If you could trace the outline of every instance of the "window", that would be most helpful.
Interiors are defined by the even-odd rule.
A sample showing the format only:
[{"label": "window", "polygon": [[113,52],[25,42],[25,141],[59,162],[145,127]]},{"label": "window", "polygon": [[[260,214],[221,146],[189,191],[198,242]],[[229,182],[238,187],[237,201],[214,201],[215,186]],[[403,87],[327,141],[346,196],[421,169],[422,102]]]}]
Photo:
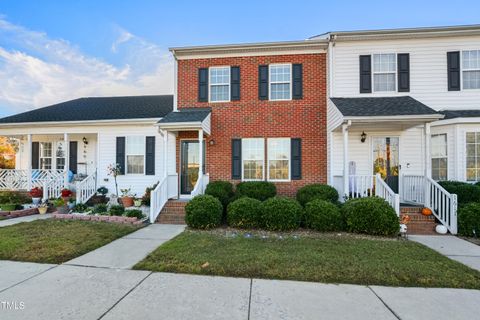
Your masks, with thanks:
[{"label": "window", "polygon": [[65,149],[63,145],[63,142],[58,142],[56,145],[56,151],[55,155],[56,161],[56,169],[59,170],[64,170],[65,168]]},{"label": "window", "polygon": [[264,180],[264,138],[250,138],[248,139],[242,139],[242,180]]},{"label": "window", "polygon": [[272,138],[268,140],[267,146],[268,154],[268,180],[275,181],[281,181],[290,180],[290,139],[286,138]]},{"label": "window", "polygon": [[144,174],[145,158],[145,137],[141,136],[130,136],[126,138],[126,159],[127,167],[126,174]]},{"label": "window", "polygon": [[467,181],[480,181],[480,132],[467,132],[466,135],[466,177]]},{"label": "window", "polygon": [[375,92],[390,91],[396,91],[396,63],[395,54],[373,54],[373,74],[374,90]]},{"label": "window", "polygon": [[210,99],[211,102],[226,102],[230,101],[230,67],[209,67]]},{"label": "window", "polygon": [[269,65],[270,96],[270,100],[291,100],[291,64],[283,64],[279,65]]},{"label": "window", "polygon": [[431,149],[432,175],[432,179],[439,181],[440,180],[447,180],[448,172],[447,144],[447,134],[437,134],[431,136]]},{"label": "window", "polygon": [[465,89],[480,89],[480,50],[472,50],[468,51],[462,51],[462,65],[463,87]]},{"label": "window", "polygon": [[52,143],[50,142],[40,142],[40,154],[39,152],[40,160],[40,169],[48,170],[52,169]]}]

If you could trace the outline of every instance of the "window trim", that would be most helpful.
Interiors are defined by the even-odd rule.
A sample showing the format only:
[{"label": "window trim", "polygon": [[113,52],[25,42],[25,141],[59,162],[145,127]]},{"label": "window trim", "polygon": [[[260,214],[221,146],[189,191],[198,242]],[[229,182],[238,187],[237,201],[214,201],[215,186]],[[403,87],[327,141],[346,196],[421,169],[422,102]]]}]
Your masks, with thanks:
[{"label": "window trim", "polygon": [[433,148],[431,147],[430,148],[430,167],[432,179],[433,179],[433,159],[446,159],[446,175],[445,179],[435,180],[437,181],[448,180],[449,178],[449,159],[448,154],[449,156],[448,149],[448,134],[444,132],[442,133],[431,134],[430,138],[432,147],[433,136],[439,136],[444,135],[445,139],[446,155],[441,157],[437,156],[433,156],[432,153]]},{"label": "window trim", "polygon": [[[242,138],[241,141],[242,146],[241,159],[241,181],[265,181],[265,152],[266,151],[265,144],[265,138],[251,137],[253,138]],[[245,159],[244,157],[245,153],[245,149],[243,145],[243,140],[262,140],[263,149],[261,162],[262,160],[262,178],[260,179],[245,179],[244,172],[244,161],[247,160],[253,160],[251,159]]]},{"label": "window trim", "polygon": [[[224,65],[222,66],[213,66],[208,68],[208,99],[209,103],[220,103],[231,102],[231,66],[228,66]],[[229,78],[229,79],[228,83],[216,84],[212,84],[211,79],[211,73],[210,73],[212,69],[221,69],[223,68],[228,68]],[[219,100],[213,101],[211,98],[212,89],[211,91],[212,86],[226,86],[224,85],[228,85],[228,100]]]},{"label": "window trim", "polygon": [[[395,52],[379,52],[377,53],[372,53],[371,56],[371,77],[372,89],[372,93],[391,93],[398,92],[398,68],[397,53]],[[375,72],[375,67],[374,56],[377,55],[392,55],[393,53],[394,57],[395,71],[393,72]],[[379,91],[375,90],[375,74],[394,74],[394,80],[395,86],[394,90],[383,90]]]},{"label": "window trim", "polygon": [[[145,175],[146,167],[146,136],[140,135],[126,135],[125,138],[125,175],[134,176],[140,176]],[[143,157],[143,172],[141,173],[129,173],[128,170],[128,156],[139,156],[142,155]],[[143,154],[129,154],[127,148],[128,150],[128,139],[134,137],[139,137],[143,138],[143,146],[144,146],[143,150]]]},{"label": "window trim", "polygon": [[[54,145],[53,141],[39,141],[39,169],[42,170],[55,170],[56,166],[54,154]],[[42,145],[44,144],[50,144],[51,157],[46,157],[42,156]],[[42,165],[42,159],[50,159],[50,168],[48,169],[43,168]]]},{"label": "window trim", "polygon": [[[464,179],[465,177],[464,181],[468,183],[473,183],[480,182],[480,175],[475,177],[478,179],[476,180],[468,180],[467,173],[468,168],[467,167],[467,157],[468,159],[467,152],[467,133],[474,133],[476,136],[479,132],[480,134],[480,130],[472,130],[466,129],[464,132],[464,149],[464,162],[463,162],[465,166],[464,169],[464,175],[465,173]],[[475,167],[475,169],[480,169],[480,168]],[[475,144],[477,144],[477,142],[476,140]],[[480,144],[480,140],[478,143],[479,144]]]},{"label": "window trim", "polygon": [[480,67],[477,69],[467,69],[465,70],[463,67],[463,53],[469,51],[478,51],[479,55],[480,53],[480,49],[468,49],[464,50],[460,50],[460,71],[461,75],[460,78],[461,90],[474,91],[480,91],[480,88],[464,88],[464,78],[463,80],[464,71],[476,71],[480,71]]},{"label": "window trim", "polygon": [[[292,89],[293,91],[293,64],[291,63],[275,63],[273,64],[269,64],[268,67],[268,95],[269,101],[291,101],[293,96]],[[281,82],[272,82],[271,78],[271,67],[273,66],[288,66],[290,67],[290,71],[289,90],[290,94],[288,99],[272,99],[272,87],[271,89],[272,84],[283,84],[288,83],[283,81]]]},{"label": "window trim", "polygon": [[[291,180],[291,138],[280,137],[277,137],[273,138],[267,138],[266,145],[267,146],[266,151],[267,157],[266,161],[267,177],[267,181],[276,182],[290,182]],[[288,142],[288,153],[287,151],[288,159],[288,178],[286,179],[271,179],[270,176],[270,171],[269,167],[270,161],[281,160],[286,160],[284,159],[270,159],[269,156],[269,144],[267,143],[272,140],[287,140]]]}]

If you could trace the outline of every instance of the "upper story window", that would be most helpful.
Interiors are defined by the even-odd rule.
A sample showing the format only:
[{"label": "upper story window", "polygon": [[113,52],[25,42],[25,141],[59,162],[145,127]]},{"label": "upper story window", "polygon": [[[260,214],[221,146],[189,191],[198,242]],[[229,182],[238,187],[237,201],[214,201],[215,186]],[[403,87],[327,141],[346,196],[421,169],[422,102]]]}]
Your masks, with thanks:
[{"label": "upper story window", "polygon": [[480,89],[480,50],[472,50],[468,51],[462,51],[462,66],[463,88],[466,89]]},{"label": "upper story window", "polygon": [[126,174],[144,174],[145,164],[145,137],[141,136],[127,136],[126,139]]},{"label": "upper story window", "polygon": [[396,56],[393,52],[393,54],[373,54],[373,74],[374,90],[375,92],[390,91],[396,91]]},{"label": "upper story window", "polygon": [[480,132],[467,132],[466,135],[466,177],[467,181],[480,181]]},{"label": "upper story window", "polygon": [[291,100],[292,82],[292,64],[273,64],[269,66],[269,72],[270,100]]},{"label": "upper story window", "polygon": [[226,66],[227,67],[209,67],[209,77],[210,95],[209,102],[226,102],[230,101],[230,67]]},{"label": "upper story window", "polygon": [[431,136],[431,147],[432,175],[432,179],[439,181],[442,180],[447,180],[448,172],[447,142],[447,134],[436,134]]}]

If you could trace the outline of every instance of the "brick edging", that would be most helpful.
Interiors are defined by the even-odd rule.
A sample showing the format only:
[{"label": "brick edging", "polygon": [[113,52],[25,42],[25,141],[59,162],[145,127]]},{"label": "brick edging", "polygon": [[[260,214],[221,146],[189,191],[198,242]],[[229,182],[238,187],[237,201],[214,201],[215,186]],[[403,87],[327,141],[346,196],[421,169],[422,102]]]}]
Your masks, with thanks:
[{"label": "brick edging", "polygon": [[79,215],[65,214],[53,213],[52,217],[55,219],[64,220],[74,220],[91,221],[106,222],[124,224],[139,225],[143,223],[143,221],[138,219],[134,217],[112,216],[106,216],[98,215],[100,216],[86,215]]},{"label": "brick edging", "polygon": [[0,211],[0,216],[4,218],[3,220],[21,217],[39,214],[38,209],[36,208],[28,208],[30,209],[26,209],[11,211]]}]

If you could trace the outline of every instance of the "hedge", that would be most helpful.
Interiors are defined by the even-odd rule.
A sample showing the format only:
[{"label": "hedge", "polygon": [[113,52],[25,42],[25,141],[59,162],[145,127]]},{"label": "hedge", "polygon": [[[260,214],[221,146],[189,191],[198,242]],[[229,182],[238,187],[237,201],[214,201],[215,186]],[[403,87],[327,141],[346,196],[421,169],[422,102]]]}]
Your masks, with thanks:
[{"label": "hedge", "polygon": [[456,181],[441,181],[438,183],[450,193],[457,194],[458,198],[458,205],[465,205],[472,202],[480,202],[480,188],[476,185],[468,183]]},{"label": "hedge", "polygon": [[233,187],[232,183],[231,183],[227,181],[213,181],[215,182],[210,182],[207,186],[205,190],[205,194],[213,196],[218,199],[219,199],[225,209],[227,207],[234,195]]},{"label": "hedge", "polygon": [[276,187],[273,183],[264,181],[250,181],[246,182],[242,182],[238,184],[236,189],[238,197],[247,197],[259,200],[264,201],[270,198],[275,197],[277,192]]},{"label": "hedge", "polygon": [[261,209],[262,211],[262,218],[261,218],[263,227],[268,230],[279,231],[293,230],[299,228],[303,212],[303,208],[296,200],[284,197],[275,197],[269,199],[262,203]]},{"label": "hedge", "polygon": [[259,200],[246,197],[243,197],[229,204],[227,211],[227,217],[228,225],[233,227],[244,228],[256,228],[261,226],[261,207],[262,203]]},{"label": "hedge", "polygon": [[480,203],[470,203],[464,206],[463,206],[458,209],[458,234],[471,237],[480,235]]},{"label": "hedge", "polygon": [[221,202],[216,198],[210,195],[199,195],[190,200],[185,207],[185,221],[188,226],[192,228],[203,229],[207,229],[216,227],[220,225],[222,219],[223,209]]},{"label": "hedge", "polygon": [[333,203],[337,202],[339,197],[338,193],[336,189],[328,185],[320,184],[314,184],[310,185],[307,185],[301,188],[297,191],[296,198],[303,207],[309,202],[313,200],[318,199],[328,201]]},{"label": "hedge", "polygon": [[339,208],[335,205],[328,201],[317,199],[310,202],[306,205],[304,217],[306,227],[312,229],[319,231],[341,231],[345,229],[345,222]]}]

